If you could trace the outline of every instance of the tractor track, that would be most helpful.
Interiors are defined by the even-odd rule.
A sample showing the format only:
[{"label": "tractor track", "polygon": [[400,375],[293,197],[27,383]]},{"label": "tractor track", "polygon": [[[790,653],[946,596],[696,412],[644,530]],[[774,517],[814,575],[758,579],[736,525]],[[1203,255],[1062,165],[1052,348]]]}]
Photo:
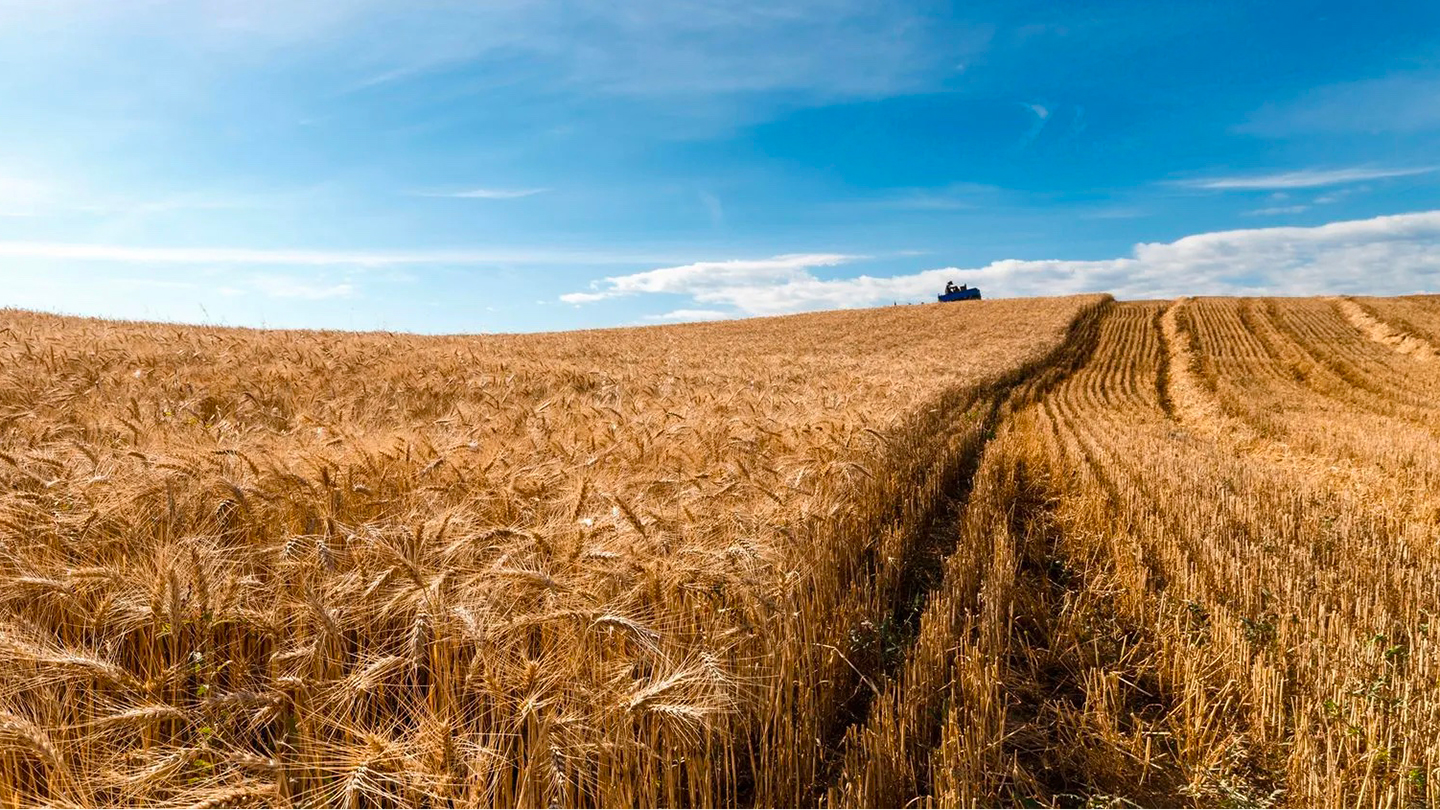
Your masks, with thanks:
[{"label": "tractor track", "polygon": [[[821,741],[828,754],[818,782],[807,792],[812,806],[833,805],[842,794],[847,760],[872,717],[878,701],[895,699],[906,665],[915,654],[923,620],[946,581],[947,563],[959,544],[962,523],[988,446],[1005,423],[1021,410],[1040,401],[1093,359],[1099,340],[1101,325],[1116,305],[1109,297],[1078,315],[1060,346],[1039,360],[1018,369],[975,392],[972,402],[982,409],[980,440],[947,474],[943,505],[919,529],[920,539],[902,565],[901,588],[885,621],[890,633],[891,654],[881,657],[879,667],[863,674],[864,683],[845,706],[836,723]],[[940,724],[935,722],[921,738],[910,741],[920,753],[939,745]],[[929,774],[922,774],[917,796],[928,794]]]}]

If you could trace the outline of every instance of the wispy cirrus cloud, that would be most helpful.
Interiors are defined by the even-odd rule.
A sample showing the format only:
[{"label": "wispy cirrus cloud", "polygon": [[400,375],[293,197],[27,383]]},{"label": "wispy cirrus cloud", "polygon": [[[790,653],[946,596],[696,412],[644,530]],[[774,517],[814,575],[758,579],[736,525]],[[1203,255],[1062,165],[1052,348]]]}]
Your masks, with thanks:
[{"label": "wispy cirrus cloud", "polygon": [[632,264],[668,260],[665,255],[645,251],[528,249],[524,248],[405,250],[392,251],[374,250],[255,249],[251,248],[140,246],[60,242],[0,241],[0,258],[19,258],[136,264],[174,264],[314,267],[327,266],[381,267],[407,265],[483,265],[494,264],[539,265],[547,264],[592,265]]},{"label": "wispy cirrus cloud", "polygon": [[293,299],[316,301],[328,299],[353,297],[357,291],[356,286],[349,281],[333,283],[317,282],[303,277],[263,274],[252,276],[247,280],[248,285],[261,294],[272,298]]},{"label": "wispy cirrus cloud", "polygon": [[[972,268],[942,267],[909,274],[825,279],[809,271],[822,264],[800,255],[746,263],[705,262],[605,279],[601,290],[563,297],[576,304],[627,294],[661,293],[686,296],[706,313],[725,312],[733,316],[769,315],[812,310],[876,306],[898,301],[931,301],[947,280],[966,281],[1003,296],[1058,295],[1107,290],[1122,297],[1141,298],[1204,294],[1231,295],[1360,293],[1384,295],[1440,290],[1440,210],[1307,227],[1276,227],[1202,233],[1171,242],[1136,244],[1130,255],[1106,260],[1003,260]],[[856,257],[817,253],[836,263]]]},{"label": "wispy cirrus cloud", "polygon": [[[902,5],[880,6],[860,0],[795,0],[774,6],[716,3],[705,0],[640,0],[619,6],[540,0],[536,2],[469,4],[436,12],[433,26],[405,31],[399,41],[366,54],[379,68],[356,86],[375,87],[502,54],[520,68],[514,74],[523,80],[544,77],[563,91],[647,99],[686,100],[719,95],[792,95],[827,98],[873,97],[930,86],[950,73],[953,57],[976,55],[988,47],[993,28],[982,24],[948,32],[944,58],[938,54],[940,41],[920,13]],[[366,16],[357,12],[347,24],[367,30]],[[574,46],[576,40],[604,45]],[[382,7],[402,4],[377,0]]]},{"label": "wispy cirrus cloud", "polygon": [[833,201],[827,205],[839,210],[850,209],[876,209],[886,211],[926,212],[946,212],[980,208],[990,205],[1001,204],[1017,196],[1015,192],[995,185],[969,182],[956,182],[943,185],[925,187],[917,186],[882,189],[866,195]]},{"label": "wispy cirrus cloud", "polygon": [[[872,99],[943,89],[959,72],[957,65],[987,52],[998,27],[993,21],[953,19],[910,4],[878,4],[861,0],[790,0],[767,4],[725,3],[712,0],[638,0],[617,4],[539,0],[420,4],[395,0],[316,0],[298,5],[277,0],[151,0],[121,8],[105,0],[59,0],[47,3],[0,3],[0,53],[31,76],[67,76],[61,86],[84,79],[85,92],[61,94],[56,103],[74,102],[93,127],[107,123],[102,98],[125,99],[126,116],[144,112],[164,121],[181,106],[238,80],[278,82],[262,103],[283,110],[306,101],[298,120],[312,121],[315,93],[338,94],[344,106],[365,103],[366,121],[431,117],[478,105],[493,106],[504,120],[517,108],[564,106],[580,119],[597,98],[628,109],[610,129],[640,131],[652,137],[709,136],[742,123],[766,121],[788,110],[843,100]],[[157,77],[145,94],[133,94],[137,78]],[[370,106],[370,97],[403,96],[401,103]],[[263,79],[248,72],[264,63]],[[488,143],[488,133],[476,133],[476,143]]]},{"label": "wispy cirrus cloud", "polygon": [[1244,212],[1246,215],[1255,216],[1266,216],[1296,214],[1309,210],[1311,206],[1304,204],[1294,204],[1296,205],[1273,206],[1256,209]]},{"label": "wispy cirrus cloud", "polygon": [[1247,121],[1235,128],[1238,132],[1266,137],[1293,137],[1315,133],[1386,132],[1410,134],[1440,129],[1440,106],[1435,103],[1440,94],[1440,76],[1430,70],[1334,84],[1316,88],[1290,101],[1268,104],[1253,113]]},{"label": "wispy cirrus cloud", "polygon": [[463,199],[505,200],[524,198],[545,193],[552,189],[545,188],[503,189],[499,188],[476,188],[467,190],[453,191],[431,191],[411,192],[415,196],[442,198]]},{"label": "wispy cirrus cloud", "polygon": [[256,294],[267,298],[317,301],[328,299],[353,297],[358,291],[357,285],[349,280],[330,281],[310,275],[270,273],[226,274],[227,285],[216,287],[219,271],[210,271],[197,277],[104,277],[97,279],[97,283],[123,288],[196,292],[214,290],[225,296]]},{"label": "wispy cirrus cloud", "polygon": [[1021,102],[1020,105],[1032,114],[1035,119],[1027,129],[1015,146],[1019,149],[1024,149],[1037,139],[1050,121],[1053,111],[1044,104],[1031,102]]},{"label": "wispy cirrus cloud", "polygon": [[312,204],[323,191],[323,186],[237,190],[233,189],[153,189],[146,193],[137,193],[134,189],[108,190],[98,187],[80,173],[17,172],[0,165],[0,216],[60,218],[76,216],[135,219],[174,213],[272,209]]},{"label": "wispy cirrus cloud", "polygon": [[1355,167],[1332,169],[1312,169],[1257,175],[1221,176],[1178,181],[1178,185],[1197,189],[1254,191],[1315,188],[1392,178],[1420,175],[1435,172],[1440,166],[1424,166],[1403,168]]}]

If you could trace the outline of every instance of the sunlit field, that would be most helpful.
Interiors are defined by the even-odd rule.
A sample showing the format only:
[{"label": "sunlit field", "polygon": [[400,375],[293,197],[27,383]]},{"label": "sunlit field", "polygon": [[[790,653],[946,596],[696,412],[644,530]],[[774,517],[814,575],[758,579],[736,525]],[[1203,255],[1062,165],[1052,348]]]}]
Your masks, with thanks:
[{"label": "sunlit field", "polygon": [[1440,652],[1430,632],[1440,605],[1440,298],[1187,299],[1138,303],[1083,296],[894,307],[707,324],[516,336],[428,337],[382,333],[278,332],[103,321],[0,310],[0,803],[9,806],[505,806],[1432,805],[1440,802]]}]

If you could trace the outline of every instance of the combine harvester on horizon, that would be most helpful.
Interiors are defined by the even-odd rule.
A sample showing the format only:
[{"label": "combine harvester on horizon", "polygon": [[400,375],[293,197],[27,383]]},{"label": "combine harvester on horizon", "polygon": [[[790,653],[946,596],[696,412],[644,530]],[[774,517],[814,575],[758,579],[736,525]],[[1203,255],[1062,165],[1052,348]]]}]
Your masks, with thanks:
[{"label": "combine harvester on horizon", "polygon": [[938,302],[951,302],[973,300],[981,300],[981,293],[979,289],[970,287],[967,285],[956,286],[953,281],[946,282],[946,291],[938,296]]}]

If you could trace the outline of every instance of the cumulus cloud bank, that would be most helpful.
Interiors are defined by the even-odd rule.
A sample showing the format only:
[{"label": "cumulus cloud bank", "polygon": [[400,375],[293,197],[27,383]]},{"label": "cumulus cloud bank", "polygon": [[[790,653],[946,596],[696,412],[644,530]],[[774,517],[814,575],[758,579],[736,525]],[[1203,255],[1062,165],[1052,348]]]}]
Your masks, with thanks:
[{"label": "cumulus cloud bank", "polygon": [[686,296],[710,318],[720,311],[736,315],[770,315],[811,310],[876,306],[898,301],[929,300],[950,279],[967,282],[1002,296],[1060,295],[1105,290],[1126,299],[1201,294],[1232,295],[1396,294],[1440,290],[1440,210],[1307,227],[1276,227],[1204,233],[1169,243],[1138,243],[1129,256],[1098,261],[1002,260],[977,268],[942,267],[905,275],[820,279],[810,270],[864,258],[840,254],[795,254],[760,260],[704,262],[606,278],[590,291],[562,295],[563,301],[578,304],[629,295],[662,294]]},{"label": "cumulus cloud bank", "polygon": [[679,309],[662,314],[646,316],[644,320],[659,323],[722,320],[733,317],[731,313],[719,310],[689,309]]},{"label": "cumulus cloud bank", "polygon": [[787,254],[767,259],[701,262],[606,278],[590,292],[569,293],[561,296],[563,303],[582,304],[616,297],[645,293],[661,293],[689,295],[702,302],[729,303],[724,297],[727,290],[771,287],[791,283],[798,283],[814,278],[809,272],[810,268],[837,265],[866,257],[841,254]]}]

